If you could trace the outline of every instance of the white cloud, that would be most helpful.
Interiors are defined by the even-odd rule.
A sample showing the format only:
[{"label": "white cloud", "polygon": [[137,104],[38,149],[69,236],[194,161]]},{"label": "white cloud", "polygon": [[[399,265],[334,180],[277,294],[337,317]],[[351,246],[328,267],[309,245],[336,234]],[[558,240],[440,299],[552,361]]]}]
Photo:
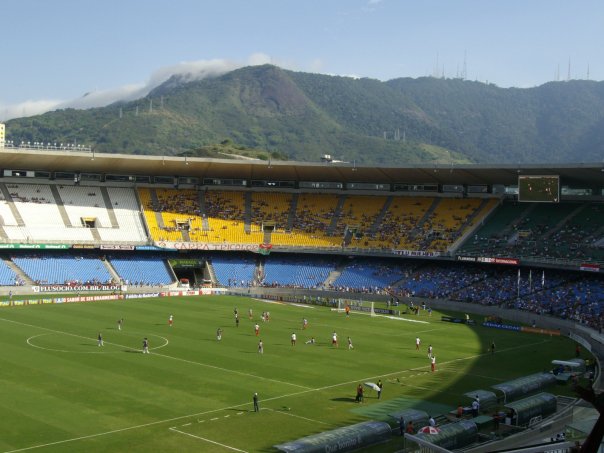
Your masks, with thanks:
[{"label": "white cloud", "polygon": [[68,100],[30,100],[17,104],[5,105],[0,102],[0,120],[5,121],[12,118],[33,116],[53,110],[67,108],[85,109],[105,106],[118,101],[130,101],[143,97],[173,76],[180,76],[182,81],[189,82],[210,77],[215,77],[247,65],[278,64],[269,56],[262,53],[255,53],[250,56],[247,62],[237,62],[220,59],[209,60],[187,61],[173,65],[163,67],[153,72],[146,83],[126,85],[111,89],[90,92],[79,98]]},{"label": "white cloud", "polygon": [[12,118],[32,116],[44,113],[48,111],[55,110],[61,104],[61,100],[28,100],[23,102],[15,104],[7,105],[0,103],[0,121],[4,121]]}]

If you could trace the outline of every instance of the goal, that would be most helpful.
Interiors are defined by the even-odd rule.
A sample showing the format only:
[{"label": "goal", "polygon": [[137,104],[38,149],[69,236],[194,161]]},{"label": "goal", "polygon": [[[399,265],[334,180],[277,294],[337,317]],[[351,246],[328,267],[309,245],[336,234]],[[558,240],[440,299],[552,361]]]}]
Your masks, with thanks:
[{"label": "goal", "polygon": [[347,305],[351,311],[359,312],[376,316],[374,308],[374,301],[365,301],[357,299],[355,300],[351,299],[339,298],[338,303],[337,312],[346,312]]}]

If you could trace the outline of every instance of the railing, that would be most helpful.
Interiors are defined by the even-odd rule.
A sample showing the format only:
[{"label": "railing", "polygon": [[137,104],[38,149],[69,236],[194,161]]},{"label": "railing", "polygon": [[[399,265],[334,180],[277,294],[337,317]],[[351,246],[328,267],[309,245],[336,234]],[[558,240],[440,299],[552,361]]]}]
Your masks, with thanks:
[{"label": "railing", "polygon": [[23,150],[37,150],[60,151],[88,152],[92,152],[92,147],[88,145],[70,144],[45,143],[41,142],[21,142],[20,144],[16,144],[9,141],[4,144],[0,149]]}]

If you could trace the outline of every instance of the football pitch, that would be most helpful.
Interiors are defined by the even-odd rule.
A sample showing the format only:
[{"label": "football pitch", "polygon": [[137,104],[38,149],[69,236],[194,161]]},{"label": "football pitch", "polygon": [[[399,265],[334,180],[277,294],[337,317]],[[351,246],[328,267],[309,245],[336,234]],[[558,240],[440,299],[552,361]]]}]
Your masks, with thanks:
[{"label": "football pitch", "polygon": [[[574,357],[574,344],[566,338],[514,332],[441,322],[439,312],[405,315],[398,319],[353,313],[349,316],[322,307],[291,305],[227,296],[203,296],[11,307],[0,309],[0,452],[32,451],[49,452],[187,452],[274,452],[273,445],[343,426],[373,419],[393,422],[387,415],[398,409],[415,408],[429,411],[434,416],[457,407],[463,393],[550,368],[550,360]],[[384,384],[382,396],[366,387],[364,402],[355,403],[356,385],[381,379]],[[403,446],[400,436],[370,451],[395,451]],[[437,371],[431,372],[426,348],[433,345]],[[260,412],[253,412],[252,395],[258,392]],[[149,340],[150,354],[142,354],[143,338]],[[337,332],[340,347],[331,346],[332,332]],[[269,310],[270,322],[262,322],[260,314]],[[559,387],[549,391],[568,394],[570,389]],[[496,343],[496,354],[487,351],[492,340]],[[240,325],[235,325],[234,308],[239,311]],[[260,338],[264,345],[264,354],[257,352]],[[420,351],[416,350],[415,337],[421,338]],[[296,332],[297,344],[291,345],[291,334]],[[261,327],[258,337],[253,329],[256,323]],[[222,329],[222,340],[216,338],[218,327]],[[349,350],[347,338],[351,338],[354,348]],[[175,317],[172,327],[168,323],[169,315]],[[303,318],[308,319],[308,327],[303,330]],[[316,344],[305,344],[314,336]],[[103,346],[97,344],[101,333]],[[117,321],[123,318],[121,331]]]}]

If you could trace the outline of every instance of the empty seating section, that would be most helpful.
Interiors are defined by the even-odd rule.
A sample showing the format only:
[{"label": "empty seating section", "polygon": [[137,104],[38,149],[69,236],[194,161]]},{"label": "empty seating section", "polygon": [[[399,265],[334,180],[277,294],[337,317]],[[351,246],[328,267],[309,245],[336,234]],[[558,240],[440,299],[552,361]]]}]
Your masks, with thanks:
[{"label": "empty seating section", "polygon": [[17,284],[18,278],[15,272],[2,260],[0,260],[0,286],[12,286]]},{"label": "empty seating section", "polygon": [[262,283],[265,286],[283,286],[299,288],[319,288],[335,268],[337,263],[337,258],[325,258],[309,256],[291,256],[283,257],[271,256],[265,261]]},{"label": "empty seating section", "polygon": [[256,278],[256,259],[247,255],[232,254],[226,255],[222,254],[208,257],[209,261],[213,268],[219,284],[224,286],[233,287],[247,287],[252,285]]},{"label": "empty seating section", "polygon": [[365,292],[380,292],[385,288],[389,287],[407,275],[412,270],[412,265],[406,263],[400,262],[365,260],[358,260],[346,266],[339,277],[331,285],[333,289],[344,291],[355,290]]},{"label": "empty seating section", "polygon": [[18,266],[34,281],[41,284],[64,284],[73,283],[84,284],[95,283],[93,284],[112,282],[111,276],[101,259],[93,257],[79,257],[67,255],[60,255],[58,256],[42,256],[20,257],[13,257],[12,261]]},{"label": "empty seating section", "polygon": [[433,199],[424,197],[395,197],[377,228],[376,233],[373,238],[363,238],[363,244],[368,247],[392,249],[403,249],[410,250],[415,248],[414,243],[410,236],[412,231],[431,206]]},{"label": "empty seating section", "polygon": [[75,227],[83,227],[82,219],[87,218],[95,219],[95,226],[98,228],[111,228],[111,222],[102,196],[99,188],[72,186],[66,186],[58,185],[57,189],[65,208],[67,214],[71,223]]},{"label": "empty seating section", "polygon": [[[7,237],[13,241],[36,242],[45,242],[50,241],[70,243],[79,242],[91,242],[95,239],[89,227],[93,224],[97,228],[101,240],[112,242],[146,243],[147,236],[139,214],[138,203],[133,189],[121,188],[109,188],[117,225],[113,225],[100,188],[96,187],[38,184],[11,184],[6,185],[16,208],[23,221],[23,225],[19,226],[7,200],[0,200],[0,214]],[[62,217],[60,208],[52,191],[55,187],[63,203],[65,217]]]},{"label": "empty seating section", "polygon": [[99,234],[102,240],[116,242],[125,241],[147,243],[147,233],[140,215],[141,210],[137,199],[135,190],[128,188],[119,188],[109,187],[107,191],[118,226],[118,228],[105,228],[99,229]]},{"label": "empty seating section", "polygon": [[286,193],[258,192],[251,195],[252,204],[251,221],[252,231],[260,231],[263,224],[269,223],[274,224],[274,231],[283,231],[287,229],[287,222],[291,208],[292,194]]},{"label": "empty seating section", "polygon": [[272,243],[277,245],[300,246],[341,246],[342,242],[342,236],[329,236],[327,231],[332,219],[335,214],[338,201],[338,195],[326,194],[315,194],[301,193],[299,197],[293,223],[292,234],[276,235],[272,237]]},{"label": "empty seating section", "polygon": [[30,241],[62,241],[66,240],[77,241],[93,241],[92,233],[86,228],[72,229],[68,230],[62,218],[57,204],[49,185],[17,184],[6,184],[15,206],[24,222],[25,227],[5,227],[5,231],[10,239]]},{"label": "empty seating section", "polygon": [[113,267],[124,283],[131,285],[167,285],[173,283],[173,278],[167,267],[165,259],[158,257],[143,257],[139,256],[125,257],[110,256],[109,260]]},{"label": "empty seating section", "polygon": [[0,191],[0,225],[8,225],[15,226],[18,224],[10,208],[9,203],[4,197],[3,193]]}]

